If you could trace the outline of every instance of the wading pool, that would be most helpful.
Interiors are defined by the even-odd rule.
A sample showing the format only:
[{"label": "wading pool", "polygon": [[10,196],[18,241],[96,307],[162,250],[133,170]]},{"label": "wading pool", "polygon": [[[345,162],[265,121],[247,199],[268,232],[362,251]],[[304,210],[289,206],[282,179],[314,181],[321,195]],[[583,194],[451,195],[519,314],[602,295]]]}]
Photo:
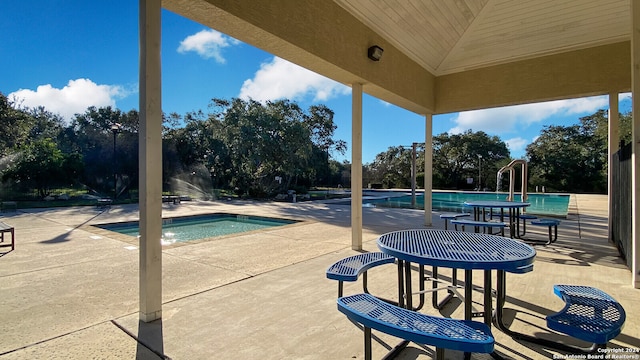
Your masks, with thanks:
[{"label": "wading pool", "polygon": [[[292,220],[250,216],[245,215],[227,214],[209,214],[202,215],[168,218],[163,219],[162,232],[162,241],[163,245],[169,245],[178,242],[184,242],[245,232],[258,230],[297,223],[298,221]],[[97,227],[107,230],[135,237],[139,235],[139,222],[128,222],[94,225]]]}]

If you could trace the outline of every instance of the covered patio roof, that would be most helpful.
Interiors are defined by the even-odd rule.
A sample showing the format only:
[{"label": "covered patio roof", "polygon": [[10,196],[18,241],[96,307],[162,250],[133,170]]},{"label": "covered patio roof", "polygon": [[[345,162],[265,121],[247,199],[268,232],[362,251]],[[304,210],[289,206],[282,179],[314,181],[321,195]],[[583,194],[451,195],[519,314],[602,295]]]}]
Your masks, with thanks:
[{"label": "covered patio roof", "polygon": [[[180,0],[163,0],[163,7],[344,84],[362,83],[366,93],[421,114],[431,113],[436,114],[541,101],[630,91],[630,2],[625,0],[511,1],[504,0],[416,1],[393,1],[344,0],[303,2],[286,0],[264,1]],[[376,44],[385,50],[380,62],[372,62],[366,56],[366,49]]]},{"label": "covered patio roof", "polygon": [[[140,73],[141,145],[141,319],[149,321],[161,316],[159,297],[161,292],[161,250],[153,239],[158,237],[161,225],[160,209],[161,173],[157,154],[161,152],[160,6],[344,84],[352,87],[352,248],[362,249],[362,92],[425,116],[425,225],[431,226],[431,143],[432,115],[477,109],[604,94],[610,97],[610,144],[616,145],[618,120],[617,93],[638,90],[640,79],[640,35],[640,8],[628,0],[575,0],[557,1],[459,0],[455,1],[345,0],[323,1],[266,0],[140,0],[141,69]],[[633,214],[630,220],[633,225],[633,284],[640,288],[638,218],[635,214],[640,210],[637,188],[638,160],[633,156]],[[379,62],[367,58],[367,49],[375,45],[385,50]],[[640,148],[639,116],[634,116],[634,155]],[[634,96],[634,114],[640,104]]]}]

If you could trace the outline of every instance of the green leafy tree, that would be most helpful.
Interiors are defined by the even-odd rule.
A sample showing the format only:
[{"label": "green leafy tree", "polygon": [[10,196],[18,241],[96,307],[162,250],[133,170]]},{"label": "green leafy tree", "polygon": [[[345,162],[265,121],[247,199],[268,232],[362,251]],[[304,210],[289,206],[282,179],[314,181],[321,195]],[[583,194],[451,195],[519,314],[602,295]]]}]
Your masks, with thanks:
[{"label": "green leafy tree", "polygon": [[468,131],[458,134],[451,134],[443,133],[433,137],[433,188],[448,189],[463,189],[478,185],[476,180],[473,185],[467,184],[467,177],[476,179],[481,171],[482,175],[482,188],[495,189],[496,185],[495,173],[510,159],[510,153],[505,143],[496,136],[490,136],[481,131],[475,132]]},{"label": "green leafy tree", "polygon": [[213,188],[226,188],[230,181],[230,172],[231,166],[226,145],[220,138],[220,134],[222,127],[221,121],[212,117],[207,117],[202,111],[187,113],[182,121],[185,126],[168,129],[163,137],[163,165],[165,184],[168,189],[175,192],[200,193],[210,193]]},{"label": "green leafy tree", "polygon": [[412,151],[413,150],[400,146],[389,147],[387,151],[377,155],[373,162],[366,167],[370,183],[382,185],[383,188],[406,188],[411,187]]},{"label": "green leafy tree", "polygon": [[[605,110],[600,110],[593,114],[579,119],[579,123],[571,126],[549,126],[544,128],[540,136],[526,148],[530,168],[530,185],[535,186],[545,186],[547,191],[585,192],[607,193],[608,136],[608,117]],[[628,142],[631,138],[631,114],[620,114],[620,136],[622,140]]]},{"label": "green leafy tree", "polygon": [[[118,181],[118,192],[121,193],[132,186],[137,186],[138,180],[138,141],[139,114],[134,109],[126,113],[110,107],[97,108],[91,106],[82,114],[76,114],[68,128],[64,130],[60,144],[67,153],[78,152],[83,160],[84,164],[82,174],[78,180],[90,188],[100,192],[109,193],[114,189],[114,181]],[[110,127],[117,123],[121,129],[116,134],[116,146],[114,150],[114,135]],[[117,173],[118,179],[112,177]]]},{"label": "green leafy tree", "polygon": [[[345,165],[330,160],[330,152],[345,153],[346,142],[332,139],[336,126],[333,122],[334,112],[323,105],[313,105],[305,112],[296,103],[285,100],[262,103],[237,99],[227,100],[213,99],[210,114],[199,111],[181,115],[174,113],[163,116],[163,177],[165,188],[171,190],[176,181],[211,190],[211,186],[236,189],[241,193],[253,196],[264,196],[298,186],[308,186],[319,182],[342,183]],[[34,186],[43,194],[54,184],[70,185],[79,183],[97,192],[111,193],[116,185],[120,193],[131,186],[137,186],[139,113],[134,110],[126,113],[110,107],[89,107],[84,113],[76,114],[68,125],[59,116],[52,114],[42,107],[31,109],[18,107],[0,93],[0,130],[5,134],[0,140],[0,171],[6,181],[25,187]],[[116,123],[120,129],[114,134],[111,127]],[[50,174],[46,180],[40,171]],[[61,171],[54,171],[52,166],[57,166]]]},{"label": "green leafy tree", "polygon": [[340,154],[344,154],[347,148],[345,141],[332,139],[337,126],[333,123],[334,112],[324,105],[314,105],[309,108],[309,114],[304,118],[303,123],[308,127],[311,132],[311,139],[313,146],[313,152],[308,173],[310,179],[312,184],[316,178],[328,186],[339,183],[340,179],[336,175],[335,166],[332,168],[330,161],[330,153],[334,151]]},{"label": "green leafy tree", "polygon": [[27,142],[31,125],[31,118],[27,111],[17,109],[13,103],[7,97],[0,93],[0,135],[0,158],[1,158],[18,151],[19,147]]},{"label": "green leafy tree", "polygon": [[[231,184],[241,194],[260,197],[289,187],[294,179],[305,171],[312,152],[311,131],[303,122],[305,115],[298,105],[284,100],[262,104],[254,100],[245,101],[237,98],[230,101],[214,99],[213,104],[216,111],[210,116],[221,121],[220,139],[226,144],[232,169]],[[277,183],[276,176],[285,180]]]},{"label": "green leafy tree", "polygon": [[42,139],[33,142],[24,147],[18,160],[3,173],[3,181],[11,180],[22,185],[37,189],[40,197],[44,197],[48,195],[48,191],[52,185],[56,185],[62,182],[66,179],[66,175],[63,170],[65,160],[65,156],[57,147],[53,140],[49,139]]}]

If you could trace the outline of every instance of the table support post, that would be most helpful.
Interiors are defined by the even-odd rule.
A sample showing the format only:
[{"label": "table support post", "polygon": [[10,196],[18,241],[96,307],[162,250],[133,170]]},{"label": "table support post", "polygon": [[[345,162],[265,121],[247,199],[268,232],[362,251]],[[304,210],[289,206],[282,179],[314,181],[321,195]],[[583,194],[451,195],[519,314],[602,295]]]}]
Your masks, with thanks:
[{"label": "table support post", "polygon": [[398,301],[399,307],[405,308],[405,301],[404,296],[405,292],[404,285],[404,278],[403,273],[404,269],[403,265],[404,261],[399,259],[398,259],[397,263],[398,269]]},{"label": "table support post", "polygon": [[425,303],[425,281],[426,277],[425,272],[425,266],[421,264],[419,266],[419,278],[420,280],[419,285],[420,297],[420,301],[419,305],[415,308],[412,310],[416,311],[421,310]]},{"label": "table support post", "polygon": [[484,321],[486,325],[491,326],[492,320],[492,281],[491,270],[485,270],[484,273]]},{"label": "table support post", "polygon": [[364,329],[364,358],[367,359],[372,359],[372,353],[371,332],[371,328],[365,326]]},{"label": "table support post", "polygon": [[472,275],[472,270],[465,269],[465,300],[464,298],[465,306],[465,320],[472,320],[472,290],[473,286]]},{"label": "table support post", "polygon": [[[437,282],[438,274],[438,267],[434,266],[432,268],[432,289],[436,289],[438,286],[438,280]],[[439,305],[438,300],[437,291],[433,290],[432,295],[432,306],[437,309],[439,309]]]},{"label": "table support post", "polygon": [[406,307],[407,309],[411,309],[413,308],[412,301],[412,293],[411,272],[411,263],[408,261],[404,261],[405,275],[405,286],[406,292],[405,290],[406,298]]},{"label": "table support post", "polygon": [[[449,289],[445,298],[440,301],[438,299],[438,291],[436,290],[439,286],[438,273],[438,267],[434,266],[432,268],[432,304],[433,308],[440,310],[457,294],[450,288],[457,288],[457,269],[453,268],[452,271],[452,281]],[[423,299],[421,299],[421,308],[423,303],[422,302]]]}]

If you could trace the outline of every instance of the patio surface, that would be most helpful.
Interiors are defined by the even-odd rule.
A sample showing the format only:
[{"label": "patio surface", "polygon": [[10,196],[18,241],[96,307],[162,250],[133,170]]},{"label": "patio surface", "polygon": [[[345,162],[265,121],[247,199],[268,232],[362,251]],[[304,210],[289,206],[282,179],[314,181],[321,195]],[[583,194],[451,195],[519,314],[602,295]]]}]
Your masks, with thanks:
[{"label": "patio surface", "polygon": [[[20,211],[0,214],[0,220],[16,227],[16,249],[0,248],[0,359],[362,359],[363,355],[362,331],[336,310],[337,283],[325,278],[325,270],[334,261],[355,253],[351,248],[350,207],[326,202],[301,203],[205,202],[193,201],[175,205],[164,205],[163,217],[218,212],[300,219],[303,223],[185,245],[168,247],[163,250],[163,319],[149,324],[138,321],[138,252],[133,241],[116,234],[96,230],[91,224],[138,219],[138,206],[115,206],[107,210],[84,207]],[[553,294],[552,284],[580,284],[598,287],[616,298],[626,308],[627,318],[623,333],[609,343],[609,347],[640,352],[640,290],[631,288],[631,275],[615,249],[607,240],[607,196],[571,195],[570,216],[560,224],[558,242],[547,247],[535,246],[538,252],[533,273],[508,276],[506,316],[514,330],[573,344],[586,345],[546,329],[544,317],[563,308],[563,302]],[[375,239],[381,234],[393,230],[423,227],[423,211],[364,207],[364,249],[371,251],[377,250]],[[526,359],[560,358],[563,354],[528,343],[515,341],[494,328],[497,352],[505,358]],[[396,267],[388,264],[370,271],[370,291],[393,299],[396,292]],[[373,356],[380,359],[399,340],[374,331]],[[412,343],[397,359],[427,359],[434,355],[434,347],[423,347]],[[444,316],[461,318],[463,309],[455,299],[440,312]],[[547,236],[545,228],[531,226],[532,237],[543,239]],[[359,283],[345,285],[345,294],[362,291]],[[444,228],[437,212],[433,216],[434,228]],[[447,358],[462,359],[463,353],[447,351]],[[487,354],[473,354],[473,359],[490,359]],[[640,354],[627,353],[629,359],[640,359]],[[425,313],[438,314],[429,306],[425,306]],[[474,298],[480,300],[483,294],[476,292]]]}]

